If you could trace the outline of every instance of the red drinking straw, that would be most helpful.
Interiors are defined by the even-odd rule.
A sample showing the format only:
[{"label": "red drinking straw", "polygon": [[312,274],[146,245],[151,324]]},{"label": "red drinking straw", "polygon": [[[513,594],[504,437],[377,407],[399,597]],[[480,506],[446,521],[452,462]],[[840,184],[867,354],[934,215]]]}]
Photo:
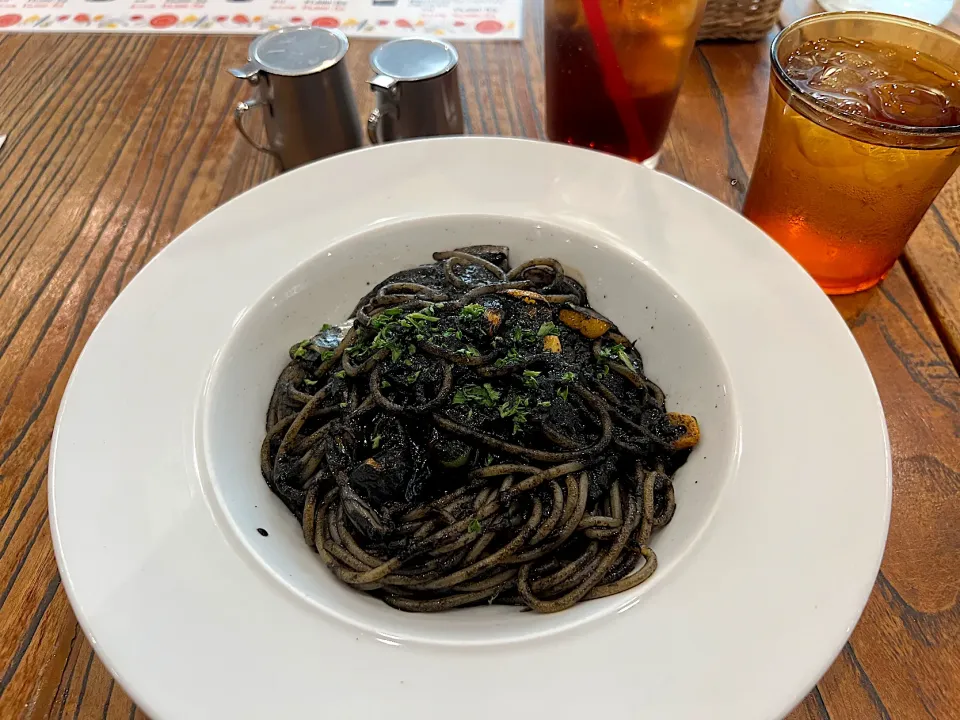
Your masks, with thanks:
[{"label": "red drinking straw", "polygon": [[601,7],[601,0],[580,0],[588,26],[597,51],[607,92],[615,104],[622,125],[626,134],[631,155],[639,161],[651,156],[652,152],[634,106],[631,102],[631,93],[621,68]]}]

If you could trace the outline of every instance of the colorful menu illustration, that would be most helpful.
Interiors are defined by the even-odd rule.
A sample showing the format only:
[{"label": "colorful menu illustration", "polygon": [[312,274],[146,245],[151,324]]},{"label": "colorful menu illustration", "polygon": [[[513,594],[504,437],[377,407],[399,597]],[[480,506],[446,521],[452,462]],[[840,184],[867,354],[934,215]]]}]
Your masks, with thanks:
[{"label": "colorful menu illustration", "polygon": [[252,34],[290,25],[309,25],[338,28],[351,37],[390,38],[413,34],[423,34],[457,39],[519,39],[521,30],[522,0],[194,0],[187,2],[124,0],[0,0],[0,31],[31,32],[162,32],[204,34]]}]

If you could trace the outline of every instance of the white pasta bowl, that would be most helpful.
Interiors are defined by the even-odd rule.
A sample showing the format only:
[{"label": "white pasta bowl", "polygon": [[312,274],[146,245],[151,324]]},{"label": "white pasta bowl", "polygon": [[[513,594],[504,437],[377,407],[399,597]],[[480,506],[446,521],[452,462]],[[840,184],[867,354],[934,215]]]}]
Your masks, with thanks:
[{"label": "white pasta bowl", "polygon": [[[58,563],[78,618],[105,664],[152,717],[282,717],[319,712],[335,717],[481,718],[496,713],[574,718],[600,712],[668,718],[770,718],[785,714],[819,678],[845,642],[866,601],[881,558],[889,518],[890,460],[883,415],[869,371],[847,328],[810,278],[774,242],[729,209],[680,183],[616,158],[561,146],[492,138],[455,138],[396,144],[342,155],[276,178],[220,208],[172,243],[123,292],[85,347],[63,400],[51,456],[50,512]],[[509,245],[513,264],[537,256],[555,256],[585,285],[592,304],[638,342],[647,374],[666,391],[668,409],[698,416],[703,440],[676,478],[677,514],[652,543],[660,564],[653,579],[628,592],[546,616],[497,605],[427,615],[405,614],[339,583],[304,542],[299,524],[262,481],[258,458],[268,400],[288,347],[328,322],[342,322],[368,288],[391,273],[429,261],[432,251],[476,244]]]}]

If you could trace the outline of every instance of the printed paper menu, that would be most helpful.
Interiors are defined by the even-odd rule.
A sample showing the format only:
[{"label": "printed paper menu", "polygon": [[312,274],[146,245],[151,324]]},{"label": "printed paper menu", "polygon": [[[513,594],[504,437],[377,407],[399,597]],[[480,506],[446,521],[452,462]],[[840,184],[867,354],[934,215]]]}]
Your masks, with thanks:
[{"label": "printed paper menu", "polygon": [[309,25],[338,28],[351,37],[391,38],[414,34],[425,34],[453,39],[519,39],[521,30],[522,0],[193,0],[186,2],[123,0],[0,0],[0,31],[31,32],[162,32],[204,34],[254,34],[289,25]]}]

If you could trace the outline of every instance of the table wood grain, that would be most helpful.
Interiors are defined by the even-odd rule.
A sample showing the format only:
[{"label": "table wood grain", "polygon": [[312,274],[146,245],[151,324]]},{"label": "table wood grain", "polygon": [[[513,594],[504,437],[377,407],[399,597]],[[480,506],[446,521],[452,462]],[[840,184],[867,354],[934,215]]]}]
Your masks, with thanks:
[{"label": "table wood grain", "polygon": [[[47,521],[46,470],[55,415],[67,378],[87,337],[112,301],[138,270],[175,236],[218,205],[276,174],[271,159],[250,149],[231,125],[232,108],[248,91],[224,71],[244,59],[247,39],[214,37],[4,35],[0,39],[0,130],[9,137],[0,154],[0,679],[0,717],[132,718],[142,714],[97,659],[71,613],[55,564]],[[960,343],[960,184],[953,180],[925,219],[903,258],[878,290],[837,301],[871,367],[887,414],[895,473],[893,516],[883,567],[860,624],[827,675],[793,713],[790,719],[960,718],[960,380],[957,373]],[[665,148],[662,168],[738,209],[752,170],[767,91],[767,44],[704,44],[695,51]],[[521,43],[461,44],[462,88],[469,133],[543,137],[543,77],[539,3],[528,2],[525,37]],[[355,40],[348,58],[362,112],[369,109],[366,58],[374,43]]]}]

